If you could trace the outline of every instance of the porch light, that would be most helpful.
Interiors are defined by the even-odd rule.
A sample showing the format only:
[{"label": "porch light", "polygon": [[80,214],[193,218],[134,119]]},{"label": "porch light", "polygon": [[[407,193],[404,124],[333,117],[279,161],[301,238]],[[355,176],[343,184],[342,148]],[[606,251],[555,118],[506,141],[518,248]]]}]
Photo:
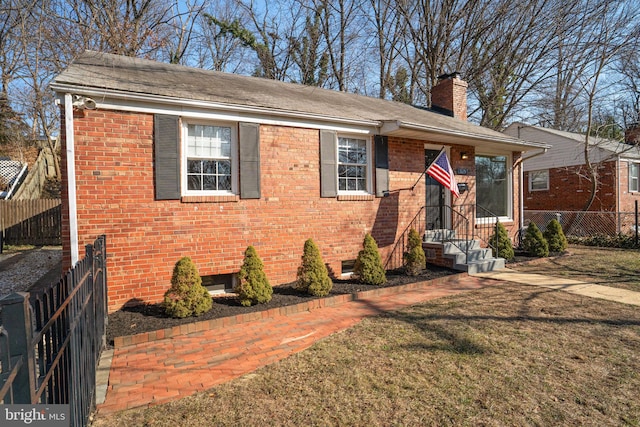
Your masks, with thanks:
[{"label": "porch light", "polygon": [[469,154],[465,152],[461,152],[461,154],[460,155],[462,160],[466,160],[469,159]]},{"label": "porch light", "polygon": [[458,192],[461,194],[465,193],[468,189],[468,184],[466,183],[457,183]]}]

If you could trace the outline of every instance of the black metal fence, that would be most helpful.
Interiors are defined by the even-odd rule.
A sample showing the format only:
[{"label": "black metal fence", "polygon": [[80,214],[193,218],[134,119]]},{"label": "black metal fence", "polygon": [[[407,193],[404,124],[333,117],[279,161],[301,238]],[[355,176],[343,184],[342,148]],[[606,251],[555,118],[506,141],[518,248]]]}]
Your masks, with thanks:
[{"label": "black metal fence", "polygon": [[86,256],[58,282],[33,293],[15,293],[0,300],[0,402],[7,404],[70,404],[71,426],[85,426],[95,405],[96,371],[100,356],[105,343],[107,307],[106,237],[101,235],[92,245],[86,245]]}]

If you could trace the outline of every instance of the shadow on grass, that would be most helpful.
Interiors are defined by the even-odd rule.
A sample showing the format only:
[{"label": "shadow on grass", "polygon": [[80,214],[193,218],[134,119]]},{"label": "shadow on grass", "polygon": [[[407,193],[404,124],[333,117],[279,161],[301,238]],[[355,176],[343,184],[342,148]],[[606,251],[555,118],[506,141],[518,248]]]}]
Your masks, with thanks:
[{"label": "shadow on grass", "polygon": [[[517,308],[513,307],[517,315],[473,314],[467,314],[421,313],[422,309],[418,306],[397,311],[388,311],[382,306],[369,299],[357,300],[375,312],[378,316],[403,322],[422,331],[434,344],[418,344],[406,346],[406,348],[428,351],[446,351],[458,354],[473,355],[482,355],[492,350],[472,338],[469,333],[456,331],[455,326],[461,323],[469,325],[475,322],[530,322],[536,324],[574,325],[578,324],[591,325],[598,324],[619,327],[635,327],[640,326],[640,320],[620,318],[603,318],[571,317],[563,315],[562,307],[536,308],[540,312],[546,313],[546,317],[532,314],[533,309],[529,304],[544,295],[560,292],[555,289],[542,289],[532,292],[523,299],[521,294],[506,289],[501,293],[497,293],[493,299],[496,303],[494,307],[503,309],[511,303],[521,305]],[[486,311],[491,311],[495,304],[485,302]],[[444,305],[437,308],[448,311],[451,309],[451,305]],[[453,326],[449,328],[445,325],[449,322]]]}]

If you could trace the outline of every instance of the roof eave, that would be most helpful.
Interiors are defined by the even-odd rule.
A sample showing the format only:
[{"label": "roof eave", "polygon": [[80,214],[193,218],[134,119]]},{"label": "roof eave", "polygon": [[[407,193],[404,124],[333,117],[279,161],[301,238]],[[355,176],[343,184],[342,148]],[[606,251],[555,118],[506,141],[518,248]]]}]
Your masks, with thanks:
[{"label": "roof eave", "polygon": [[546,149],[551,148],[551,145],[540,142],[532,142],[506,136],[492,136],[458,130],[445,129],[427,125],[408,123],[396,120],[397,121],[384,121],[380,132],[384,135],[415,138],[438,142],[462,144],[467,145],[487,147],[487,143],[496,148],[504,148],[515,151],[528,151],[538,149]]},{"label": "roof eave", "polygon": [[[146,94],[85,86],[53,82],[49,87],[58,94],[69,93],[91,97],[97,102],[99,106],[107,100],[116,101],[133,101],[165,105],[229,111],[240,113],[249,113],[315,121],[330,121],[335,123],[379,128],[381,124],[378,120],[354,119],[349,119],[324,115],[263,107],[226,103],[171,97],[160,95]],[[58,99],[63,100],[59,95]]]}]

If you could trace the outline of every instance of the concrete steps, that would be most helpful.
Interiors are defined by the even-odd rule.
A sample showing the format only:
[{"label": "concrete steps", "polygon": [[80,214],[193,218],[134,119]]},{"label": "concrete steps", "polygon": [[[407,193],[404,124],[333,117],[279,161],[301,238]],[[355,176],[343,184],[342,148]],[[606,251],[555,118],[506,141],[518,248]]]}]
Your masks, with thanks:
[{"label": "concrete steps", "polygon": [[471,274],[482,272],[489,272],[505,268],[505,258],[493,258],[491,248],[482,248],[478,240],[469,240],[457,239],[453,230],[441,229],[443,230],[430,230],[426,231],[423,239],[423,248],[433,253],[440,254],[443,259],[443,264],[459,271],[465,271]]}]

